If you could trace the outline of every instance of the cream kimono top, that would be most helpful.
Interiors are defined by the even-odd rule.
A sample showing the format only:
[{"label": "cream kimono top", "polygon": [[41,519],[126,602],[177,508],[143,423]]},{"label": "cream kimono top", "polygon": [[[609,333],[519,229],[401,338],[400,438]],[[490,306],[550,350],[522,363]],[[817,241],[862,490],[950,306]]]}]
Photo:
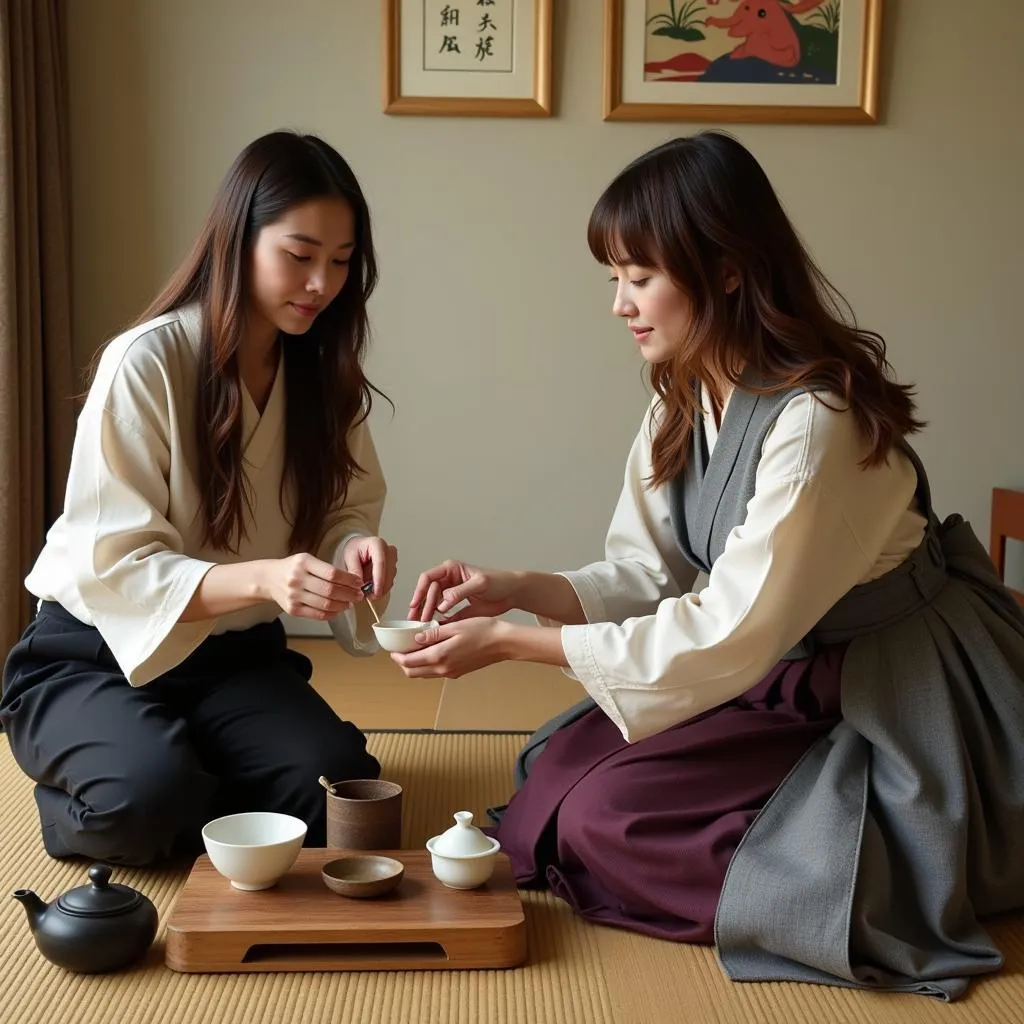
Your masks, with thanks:
[{"label": "cream kimono top", "polygon": [[[916,472],[907,458],[895,451],[883,466],[864,470],[859,465],[867,450],[850,412],[832,411],[805,393],[790,400],[765,439],[745,523],[732,532],[703,589],[692,591],[698,573],[683,557],[671,526],[667,488],[648,490],[642,482],[651,475],[652,417],[657,416],[657,401],[650,407],[628,457],[624,484],[606,540],[605,560],[564,574],[580,599],[588,625],[562,625],[561,638],[571,671],[630,742],[642,739],[737,697],[757,683],[847,591],[898,566],[922,540],[925,522],[915,506]],[[719,434],[713,415],[703,417],[710,452]],[[843,404],[832,395],[821,396],[837,409]]]},{"label": "cream kimono top", "polygon": [[[284,464],[285,389],[283,357],[262,416],[243,387],[243,446],[253,512],[247,515],[248,534],[235,554],[204,545],[198,492],[194,418],[200,328],[198,308],[188,306],[125,332],[106,347],[78,422],[63,512],[49,531],[44,548],[25,582],[31,594],[59,603],[82,622],[97,627],[131,685],[142,685],[176,666],[210,634],[246,628],[279,617],[280,607],[270,601],[210,621],[177,622],[204,575],[214,564],[286,557],[291,526],[280,507],[279,490]],[[349,445],[365,474],[352,479],[345,506],[335,510],[318,557],[337,562],[344,542],[354,535],[377,535],[386,487],[367,423],[353,427]],[[336,637],[352,654],[375,648],[363,606],[358,613],[346,612],[331,622]]]}]

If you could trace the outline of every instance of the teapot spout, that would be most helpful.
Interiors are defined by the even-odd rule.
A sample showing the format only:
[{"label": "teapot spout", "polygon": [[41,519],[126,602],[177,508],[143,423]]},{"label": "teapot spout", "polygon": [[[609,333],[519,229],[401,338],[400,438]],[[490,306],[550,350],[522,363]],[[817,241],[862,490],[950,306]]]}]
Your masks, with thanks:
[{"label": "teapot spout", "polygon": [[12,893],[13,897],[23,904],[29,921],[30,928],[34,932],[40,923],[42,916],[49,906],[34,892],[27,889],[19,889]]}]

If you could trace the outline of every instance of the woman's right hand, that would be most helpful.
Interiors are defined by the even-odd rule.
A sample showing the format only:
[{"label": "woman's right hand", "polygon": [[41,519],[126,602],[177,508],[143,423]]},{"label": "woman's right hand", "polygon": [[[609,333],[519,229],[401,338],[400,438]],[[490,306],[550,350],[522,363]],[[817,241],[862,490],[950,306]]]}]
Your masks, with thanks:
[{"label": "woman's right hand", "polygon": [[473,617],[497,617],[515,607],[515,597],[520,581],[520,574],[511,571],[487,569],[452,560],[448,561],[421,574],[410,602],[409,615],[410,620],[430,621],[436,612],[445,613],[465,599],[469,605],[448,619],[452,621]]},{"label": "woman's right hand", "polygon": [[356,575],[306,553],[300,553],[286,558],[266,560],[260,563],[262,567],[260,589],[265,599],[274,600],[285,613],[295,616],[319,620],[331,619],[363,598],[362,590],[363,580]]}]

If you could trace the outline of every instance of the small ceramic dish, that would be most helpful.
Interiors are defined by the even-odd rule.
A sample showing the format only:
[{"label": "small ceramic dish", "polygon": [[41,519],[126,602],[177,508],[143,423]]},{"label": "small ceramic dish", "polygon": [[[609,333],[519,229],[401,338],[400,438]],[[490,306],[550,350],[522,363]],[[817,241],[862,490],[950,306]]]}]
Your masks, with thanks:
[{"label": "small ceramic dish", "polygon": [[376,855],[351,855],[333,859],[322,867],[322,878],[326,886],[339,895],[355,898],[368,898],[384,895],[397,887],[404,875],[404,865],[398,860]]}]

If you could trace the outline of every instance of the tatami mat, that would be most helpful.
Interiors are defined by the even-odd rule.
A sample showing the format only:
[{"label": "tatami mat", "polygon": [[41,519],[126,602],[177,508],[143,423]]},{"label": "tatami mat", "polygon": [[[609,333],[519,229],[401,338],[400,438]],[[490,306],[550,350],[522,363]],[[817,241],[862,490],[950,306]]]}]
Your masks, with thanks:
[{"label": "tatami mat", "polygon": [[312,685],[342,718],[354,722],[362,729],[434,729],[444,680],[408,679],[387,654],[382,653],[364,658],[356,658],[347,654],[332,638],[289,637],[289,646],[310,658],[313,664]]},{"label": "tatami mat", "polygon": [[[993,928],[1008,960],[1001,974],[976,984],[965,1001],[949,1006],[910,996],[884,996],[804,985],[733,985],[723,978],[711,950],[670,944],[584,923],[548,894],[525,893],[529,957],[525,966],[505,971],[181,975],[162,966],[162,930],[146,962],[135,969],[106,976],[72,975],[44,961],[36,951],[21,905],[7,898],[0,919],[3,988],[0,992],[0,1020],[5,1024],[286,1024],[711,1024],[920,1024],[936,1020],[955,1024],[1018,1024],[1024,1020],[1024,926],[1010,921]],[[402,782],[407,795],[404,845],[416,846],[448,824],[452,810],[466,808],[482,816],[485,807],[508,797],[512,760],[523,735],[401,734],[372,734],[369,746],[383,763],[385,776]],[[8,891],[31,886],[46,900],[86,880],[87,861],[51,861],[41,850],[30,783],[16,769],[5,738],[0,736],[0,791],[4,813],[0,827],[0,885]],[[189,866],[157,870],[117,870],[114,879],[138,887],[153,899],[164,922]]]},{"label": "tatami mat", "polygon": [[511,662],[497,664],[456,679],[445,680],[440,699],[436,728],[443,729],[512,730],[530,732],[587,695],[581,685],[551,666]]},{"label": "tatami mat", "polygon": [[312,683],[338,714],[365,729],[435,729],[445,731],[477,730],[528,733],[586,695],[579,684],[551,666],[517,663],[497,664],[455,680],[408,679],[385,652],[366,658],[354,658],[346,654],[332,638],[290,637],[289,645],[309,657],[314,664]]}]

